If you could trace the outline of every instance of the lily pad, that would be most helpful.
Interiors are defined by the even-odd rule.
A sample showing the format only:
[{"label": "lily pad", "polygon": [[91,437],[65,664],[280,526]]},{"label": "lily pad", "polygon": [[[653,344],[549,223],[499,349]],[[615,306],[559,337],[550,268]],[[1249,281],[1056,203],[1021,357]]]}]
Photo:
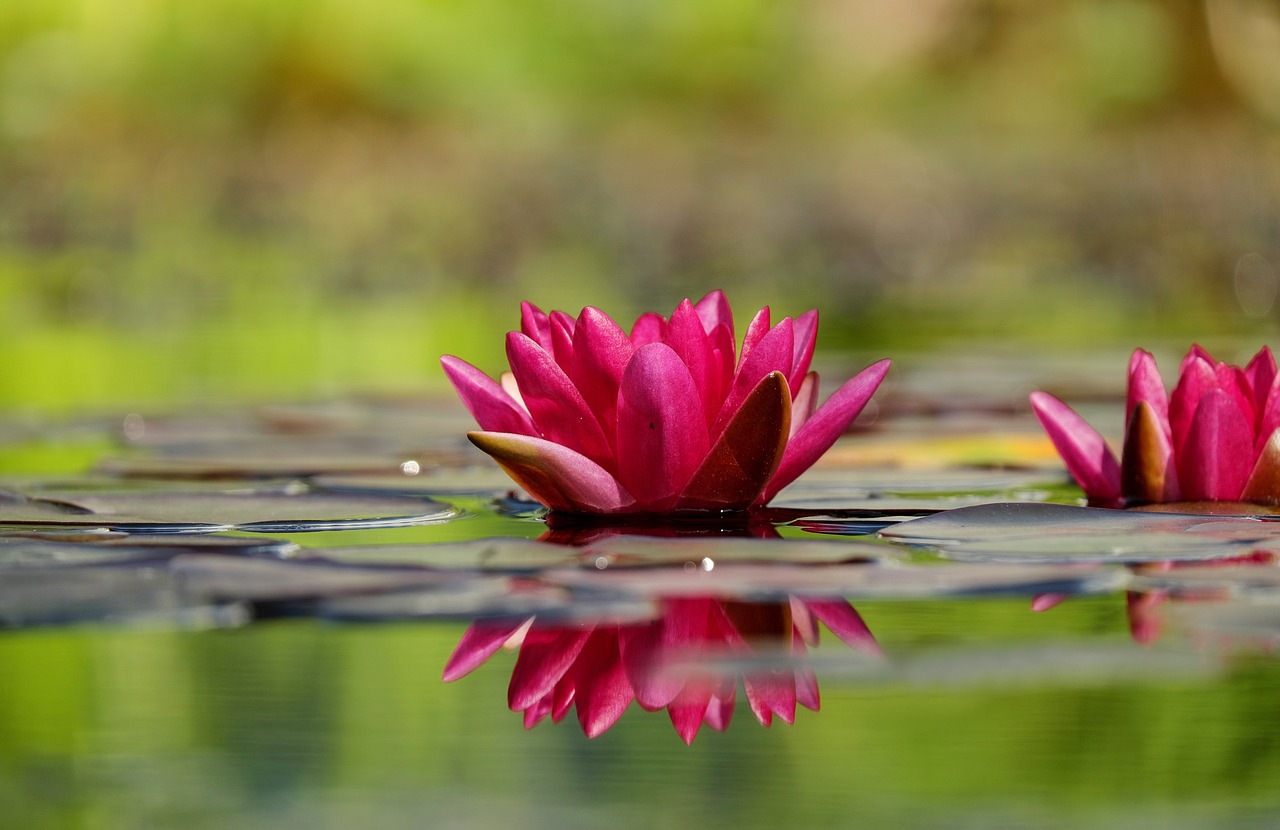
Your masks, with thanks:
[{"label": "lily pad", "polygon": [[[1117,536],[1156,533],[1203,533],[1211,536],[1221,528],[1225,538],[1244,539],[1263,539],[1280,535],[1280,523],[1267,521],[1183,514],[1140,512],[1037,503],[1004,503],[962,508],[902,523],[881,531],[881,536],[900,542],[919,545],[948,546],[966,542],[1036,538],[1087,533]],[[1250,534],[1241,532],[1255,528],[1257,532]]]},{"label": "lily pad", "polygon": [[334,562],[367,565],[406,565],[442,569],[464,569],[509,572],[534,572],[550,567],[572,566],[580,561],[583,553],[578,549],[517,538],[490,538],[464,542],[448,543],[331,547],[300,552],[300,558],[315,557]]},{"label": "lily pad", "polygon": [[433,619],[463,619],[469,621],[480,618],[537,616],[539,620],[566,623],[622,623],[650,620],[657,614],[656,605],[650,600],[630,598],[623,600],[611,597],[589,599],[573,596],[562,588],[544,585],[522,586],[514,591],[509,583],[490,577],[463,582],[449,590],[408,591],[328,600],[317,605],[315,613],[324,617],[367,622]]},{"label": "lily pad", "polygon": [[1128,563],[1213,560],[1242,555],[1252,549],[1244,543],[1220,540],[1205,534],[1158,532],[1136,534],[1082,533],[1074,535],[1052,534],[1041,537],[1022,537],[1010,539],[990,539],[958,544],[945,544],[938,548],[939,556],[956,561],[1025,563],[1114,562]]},{"label": "lily pad", "polygon": [[1134,590],[1154,590],[1163,591],[1177,597],[1198,597],[1221,598],[1254,595],[1265,595],[1280,600],[1280,567],[1262,564],[1231,565],[1177,568],[1157,573],[1144,573],[1134,579]]},{"label": "lily pad", "polygon": [[0,568],[64,566],[95,564],[133,564],[162,561],[184,553],[199,552],[239,555],[283,555],[297,545],[287,541],[211,536],[189,537],[178,543],[176,536],[145,537],[126,535],[110,535],[101,538],[85,537],[77,541],[62,539],[16,538],[0,539]]},{"label": "lily pad", "polygon": [[[445,520],[457,514],[453,507],[423,498],[337,494],[306,492],[297,494],[279,493],[126,491],[51,492],[43,494],[45,500],[90,512],[66,516],[60,521],[71,524],[94,525],[136,532],[168,533],[231,530],[278,533],[397,526]],[[27,521],[51,523],[48,515],[34,513]]]}]

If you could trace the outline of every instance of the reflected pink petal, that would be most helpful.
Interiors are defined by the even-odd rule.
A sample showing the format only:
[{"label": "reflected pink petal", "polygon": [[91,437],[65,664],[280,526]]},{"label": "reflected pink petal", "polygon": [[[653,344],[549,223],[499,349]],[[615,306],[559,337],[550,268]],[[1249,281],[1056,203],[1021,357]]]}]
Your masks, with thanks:
[{"label": "reflected pink petal", "polygon": [[444,682],[451,682],[460,678],[474,670],[496,652],[514,634],[532,618],[521,620],[509,620],[477,621],[469,627],[455,648],[443,671]]},{"label": "reflected pink petal", "polygon": [[555,686],[571,667],[589,638],[592,628],[568,629],[543,626],[535,621],[521,646],[508,691],[508,705],[514,711],[524,711],[549,695]]}]

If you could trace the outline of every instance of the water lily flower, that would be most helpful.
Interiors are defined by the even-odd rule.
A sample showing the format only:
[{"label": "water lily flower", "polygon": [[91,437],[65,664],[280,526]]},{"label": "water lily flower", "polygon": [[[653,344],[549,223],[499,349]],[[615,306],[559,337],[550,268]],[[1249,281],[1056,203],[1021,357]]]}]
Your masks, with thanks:
[{"label": "water lily flower", "polygon": [[753,317],[737,355],[732,313],[723,292],[714,291],[695,304],[685,299],[667,319],[651,311],[640,316],[628,334],[606,314],[588,306],[576,318],[558,310],[547,314],[527,302],[522,304],[521,329],[509,333],[505,344],[511,372],[497,382],[458,357],[443,356],[443,369],[482,430],[467,435],[475,445],[494,458],[532,497],[554,511],[587,514],[667,514],[685,511],[743,511],[763,504],[815,462],[860,413],[889,369],[887,359],[871,365],[842,386],[818,408],[818,375],[809,371],[818,325],[816,310],[771,325],[768,306]]},{"label": "water lily flower", "polygon": [[1178,380],[1171,394],[1167,394],[1152,354],[1140,349],[1134,351],[1129,366],[1124,444],[1119,462],[1100,434],[1062,401],[1042,391],[1030,395],[1034,410],[1070,472],[1093,504],[1112,506],[1201,501],[1239,501],[1271,505],[1280,504],[1280,374],[1270,349],[1265,347],[1243,368],[1216,361],[1197,344],[1182,361]]},{"label": "water lily flower", "polygon": [[[659,617],[647,623],[569,625],[530,619],[477,621],[466,631],[442,673],[445,681],[454,681],[476,669],[504,645],[520,648],[508,690],[509,708],[522,712],[526,730],[548,717],[558,724],[574,707],[583,732],[593,738],[610,729],[634,700],[646,711],[666,710],[676,731],[688,745],[703,725],[722,732],[729,724],[734,710],[739,676],[716,668],[715,659],[748,656],[763,647],[801,655],[818,642],[818,620],[852,648],[878,656],[880,647],[856,610],[844,600],[792,598],[785,603],[755,603],[696,597],[661,599]],[[750,710],[762,725],[769,726],[775,716],[791,724],[799,704],[816,711],[820,704],[816,678],[808,667],[787,663],[780,668],[763,668],[740,675]]]}]

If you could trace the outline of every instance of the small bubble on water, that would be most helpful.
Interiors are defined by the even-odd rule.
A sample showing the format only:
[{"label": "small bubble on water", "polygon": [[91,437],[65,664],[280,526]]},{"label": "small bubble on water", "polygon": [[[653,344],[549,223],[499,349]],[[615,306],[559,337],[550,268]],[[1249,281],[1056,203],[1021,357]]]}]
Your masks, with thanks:
[{"label": "small bubble on water", "polygon": [[400,466],[402,473],[407,476],[416,476],[422,471],[419,462],[413,460],[409,460],[402,463]]},{"label": "small bubble on water", "polygon": [[703,571],[711,571],[715,566],[714,562],[711,558],[704,557],[701,561],[701,566]]},{"label": "small bubble on water", "polygon": [[608,561],[605,557],[601,556],[594,559],[594,566],[598,569],[603,570],[608,567]]},{"label": "small bubble on water", "polygon": [[686,562],[683,566],[684,570],[688,573],[695,573],[698,567],[696,563],[692,562]]},{"label": "small bubble on water", "polygon": [[144,437],[146,430],[146,426],[144,418],[140,414],[134,413],[130,413],[124,417],[122,424],[122,430],[125,438],[130,441],[136,441],[140,440]]}]

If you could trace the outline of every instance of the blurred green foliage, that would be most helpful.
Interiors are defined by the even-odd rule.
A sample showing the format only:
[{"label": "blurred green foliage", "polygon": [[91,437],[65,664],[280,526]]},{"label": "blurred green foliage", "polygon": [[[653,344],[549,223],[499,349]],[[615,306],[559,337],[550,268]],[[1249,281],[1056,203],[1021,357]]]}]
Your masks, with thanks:
[{"label": "blurred green foliage", "polygon": [[452,350],[495,370],[520,298],[557,308],[595,304],[624,317],[724,286],[741,311],[769,302],[786,314],[816,305],[825,313],[825,346],[878,348],[1004,337],[1046,343],[1239,335],[1262,339],[1274,332],[1280,157],[1273,92],[1280,12],[1246,0],[1060,0],[1028,6],[1003,0],[917,0],[885,5],[816,0],[592,1],[304,0],[10,0],[0,13],[0,407],[40,411],[439,385],[435,357]]}]

